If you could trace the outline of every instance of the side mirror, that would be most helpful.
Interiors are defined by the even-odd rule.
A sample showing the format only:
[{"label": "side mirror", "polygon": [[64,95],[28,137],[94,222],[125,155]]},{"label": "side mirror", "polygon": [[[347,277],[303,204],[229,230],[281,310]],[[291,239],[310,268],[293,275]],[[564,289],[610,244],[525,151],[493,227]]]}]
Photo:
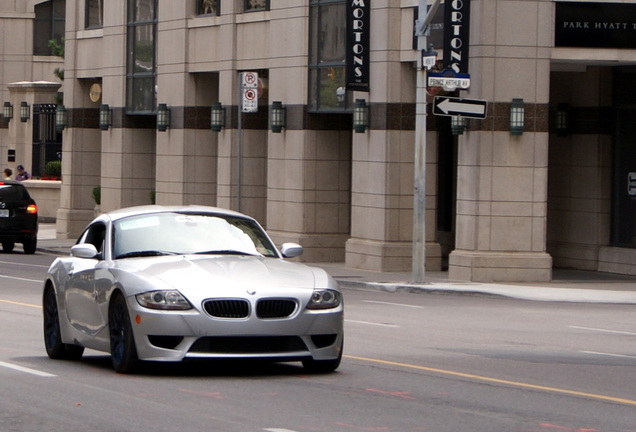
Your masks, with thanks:
[{"label": "side mirror", "polygon": [[294,258],[299,256],[302,255],[303,251],[303,247],[301,245],[294,243],[284,243],[281,247],[281,252],[284,258]]},{"label": "side mirror", "polygon": [[89,243],[84,243],[80,244],[77,244],[71,247],[71,256],[78,258],[89,259],[97,258],[98,252],[94,245]]}]

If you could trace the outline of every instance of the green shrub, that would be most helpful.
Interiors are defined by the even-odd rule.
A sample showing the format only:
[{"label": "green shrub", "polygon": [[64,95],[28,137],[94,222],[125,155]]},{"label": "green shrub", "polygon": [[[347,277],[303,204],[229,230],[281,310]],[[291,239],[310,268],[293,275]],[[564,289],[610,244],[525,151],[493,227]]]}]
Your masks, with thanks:
[{"label": "green shrub", "polygon": [[93,188],[92,193],[93,198],[96,204],[99,205],[101,204],[101,187],[99,186]]},{"label": "green shrub", "polygon": [[44,174],[51,177],[55,177],[60,178],[61,176],[61,161],[50,161],[45,164],[45,170]]}]

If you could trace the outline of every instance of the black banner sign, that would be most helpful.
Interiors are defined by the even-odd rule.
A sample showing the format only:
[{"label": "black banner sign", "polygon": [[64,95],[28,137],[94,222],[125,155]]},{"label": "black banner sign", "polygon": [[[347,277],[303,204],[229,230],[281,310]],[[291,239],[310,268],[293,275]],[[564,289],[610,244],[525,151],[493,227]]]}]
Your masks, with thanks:
[{"label": "black banner sign", "polygon": [[369,57],[370,45],[369,41],[370,37],[370,0],[347,0],[347,44],[346,67],[346,86],[347,90],[363,91],[369,92]]},{"label": "black banner sign", "polygon": [[444,13],[444,69],[451,70],[456,73],[468,73],[469,47],[470,0],[446,0],[445,4]]},{"label": "black banner sign", "polygon": [[555,46],[560,47],[624,48],[636,48],[636,4],[630,3],[600,3],[578,2],[557,2],[555,18]]}]

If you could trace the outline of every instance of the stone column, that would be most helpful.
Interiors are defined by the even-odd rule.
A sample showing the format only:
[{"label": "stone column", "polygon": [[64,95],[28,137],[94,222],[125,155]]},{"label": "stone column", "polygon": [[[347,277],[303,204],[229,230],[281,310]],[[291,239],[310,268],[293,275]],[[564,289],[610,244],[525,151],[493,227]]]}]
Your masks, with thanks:
[{"label": "stone column", "polygon": [[[548,114],[551,40],[553,17],[553,3],[538,1],[484,1],[472,1],[471,42],[471,87],[466,97],[489,100],[488,118],[483,121],[473,121],[469,130],[459,141],[456,248],[450,255],[449,279],[477,281],[546,281],[551,279],[552,259],[546,252],[547,182],[548,164]],[[522,98],[525,105],[525,124],[523,134],[518,136],[510,134],[510,104],[513,98]]]}]

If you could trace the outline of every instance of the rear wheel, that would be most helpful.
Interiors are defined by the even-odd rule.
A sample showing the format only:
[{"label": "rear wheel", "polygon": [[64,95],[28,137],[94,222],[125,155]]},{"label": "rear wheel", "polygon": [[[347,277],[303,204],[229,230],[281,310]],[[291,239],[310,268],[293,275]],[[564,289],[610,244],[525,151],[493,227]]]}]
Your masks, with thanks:
[{"label": "rear wheel", "polygon": [[49,357],[53,359],[60,359],[71,360],[81,358],[85,348],[80,346],[69,344],[63,344],[60,329],[59,312],[55,292],[50,285],[45,290],[43,297],[43,306],[44,340],[46,351]]},{"label": "rear wheel", "polygon": [[138,365],[139,361],[135,345],[131,322],[125,298],[119,293],[113,297],[109,310],[110,343],[111,351],[111,361],[114,369],[119,373],[130,373],[134,372]]},{"label": "rear wheel", "polygon": [[34,239],[25,240],[23,243],[24,254],[34,254],[36,250],[37,246],[37,238],[32,238]]},{"label": "rear wheel", "polygon": [[9,241],[5,241],[7,242],[2,242],[2,247],[4,252],[9,253],[10,253],[13,251],[15,244],[16,243]]}]

